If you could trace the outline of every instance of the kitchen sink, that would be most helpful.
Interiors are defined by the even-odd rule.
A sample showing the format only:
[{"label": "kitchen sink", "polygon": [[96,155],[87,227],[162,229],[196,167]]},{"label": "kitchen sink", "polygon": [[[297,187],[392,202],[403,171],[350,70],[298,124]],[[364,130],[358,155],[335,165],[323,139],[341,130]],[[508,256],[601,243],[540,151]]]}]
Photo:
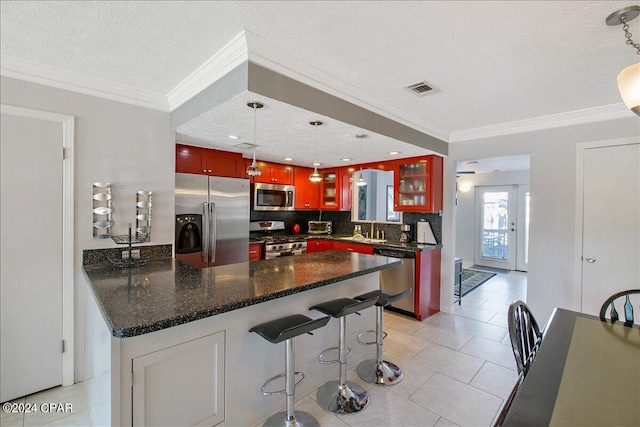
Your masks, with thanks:
[{"label": "kitchen sink", "polygon": [[361,235],[357,235],[355,236],[343,237],[339,238],[342,240],[346,240],[355,242],[368,243],[382,243],[386,242],[386,239],[379,239],[365,238],[365,237]]}]

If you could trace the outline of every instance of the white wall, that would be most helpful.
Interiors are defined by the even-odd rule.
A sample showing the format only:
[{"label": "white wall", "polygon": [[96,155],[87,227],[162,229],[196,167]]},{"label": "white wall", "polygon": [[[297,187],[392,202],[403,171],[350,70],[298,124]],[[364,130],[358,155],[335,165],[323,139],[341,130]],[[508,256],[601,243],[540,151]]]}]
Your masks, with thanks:
[{"label": "white wall", "polygon": [[561,307],[575,310],[574,281],[579,280],[574,273],[574,260],[581,255],[575,250],[576,193],[576,146],[577,142],[600,141],[626,138],[637,141],[640,137],[640,127],[638,118],[630,113],[629,118],[560,128],[451,144],[449,155],[445,160],[443,235],[443,284],[441,304],[443,310],[451,310],[453,303],[453,273],[456,235],[455,198],[455,162],[461,160],[496,157],[530,153],[530,170],[531,212],[527,302],[543,324],[547,321],[554,307]]},{"label": "white wall", "polygon": [[476,219],[475,194],[475,188],[483,186],[493,186],[519,184],[522,185],[529,184],[529,171],[510,171],[506,172],[500,172],[476,174],[472,175],[462,175],[457,180],[459,189],[461,183],[466,183],[472,185],[468,192],[457,191],[457,204],[455,213],[456,217],[456,234],[455,255],[463,259],[463,266],[467,267],[474,264],[475,248],[475,223]]},{"label": "white wall", "polygon": [[[111,240],[94,239],[92,235],[92,183],[100,181],[111,182],[113,186],[114,234],[125,234],[129,222],[135,223],[135,192],[139,190],[153,190],[152,225],[152,236],[150,244],[169,244],[173,243],[175,137],[170,128],[169,113],[134,106],[104,99],[9,78],[1,77],[1,102],[5,104],[75,116],[75,210],[75,227],[74,231],[75,257],[74,261],[75,283],[75,374],[77,382],[83,378],[84,318],[84,284],[81,255],[83,249],[105,248],[118,246]],[[38,258],[47,255],[38,253],[34,247],[34,265],[25,267],[37,268]]]}]

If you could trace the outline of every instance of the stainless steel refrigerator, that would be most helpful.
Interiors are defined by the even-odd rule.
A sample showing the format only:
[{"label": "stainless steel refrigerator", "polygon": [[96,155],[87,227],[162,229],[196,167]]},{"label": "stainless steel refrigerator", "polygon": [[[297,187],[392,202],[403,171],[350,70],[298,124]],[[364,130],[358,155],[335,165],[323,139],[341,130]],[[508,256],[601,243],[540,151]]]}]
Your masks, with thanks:
[{"label": "stainless steel refrigerator", "polygon": [[213,177],[201,175],[177,173],[175,181],[175,250],[176,258],[196,267],[206,267],[230,264],[248,261],[250,186],[248,179]]}]

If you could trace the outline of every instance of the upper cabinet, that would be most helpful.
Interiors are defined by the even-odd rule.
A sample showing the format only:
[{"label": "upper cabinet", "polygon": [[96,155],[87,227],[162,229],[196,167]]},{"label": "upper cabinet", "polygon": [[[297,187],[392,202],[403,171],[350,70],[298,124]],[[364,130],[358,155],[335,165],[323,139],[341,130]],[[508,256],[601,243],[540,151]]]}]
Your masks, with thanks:
[{"label": "upper cabinet", "polygon": [[395,172],[395,183],[394,206],[396,211],[407,212],[430,212],[434,213],[442,210],[443,161],[442,157],[431,155],[430,156],[418,157],[398,160]]},{"label": "upper cabinet", "polygon": [[295,209],[312,209],[317,210],[319,207],[320,183],[314,183],[309,180],[309,176],[314,170],[310,168],[300,167],[296,166],[294,175],[295,195],[294,205]]},{"label": "upper cabinet", "polygon": [[243,160],[241,154],[180,144],[176,144],[176,172],[240,178],[245,177]]},{"label": "upper cabinet", "polygon": [[292,185],[294,182],[294,166],[286,165],[275,163],[259,161],[256,163],[262,172],[262,174],[253,178],[253,182],[288,185]]},{"label": "upper cabinet", "polygon": [[339,210],[340,190],[338,170],[329,169],[325,170],[319,171],[322,178],[320,193],[320,208],[328,210]]}]

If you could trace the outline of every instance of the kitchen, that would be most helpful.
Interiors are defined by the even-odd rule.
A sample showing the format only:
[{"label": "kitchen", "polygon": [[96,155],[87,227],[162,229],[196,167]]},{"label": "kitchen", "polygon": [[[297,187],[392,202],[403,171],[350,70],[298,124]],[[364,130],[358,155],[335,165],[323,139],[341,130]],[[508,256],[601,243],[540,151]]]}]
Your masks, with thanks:
[{"label": "kitchen", "polygon": [[[106,98],[80,92],[73,86],[46,85],[2,72],[2,103],[47,111],[54,111],[77,117],[75,132],[77,150],[72,153],[75,165],[75,233],[71,280],[75,283],[76,328],[75,353],[75,378],[83,378],[83,304],[82,249],[103,248],[105,242],[95,241],[91,235],[91,218],[85,214],[91,211],[91,203],[84,195],[89,194],[93,181],[119,182],[114,196],[122,200],[141,188],[154,190],[154,231],[152,242],[171,244],[174,238],[173,196],[174,178],[170,171],[174,170],[176,140],[169,125],[170,115],[165,111],[150,108],[153,100],[142,96],[116,97]],[[565,267],[572,262],[575,218],[574,199],[559,196],[574,193],[575,181],[573,168],[566,168],[576,162],[575,144],[585,141],[638,139],[637,122],[632,118],[620,115],[613,119],[576,126],[570,131],[560,128],[554,136],[543,130],[509,137],[493,136],[484,141],[469,140],[450,144],[449,156],[444,162],[444,193],[441,241],[443,245],[441,307],[448,311],[453,301],[453,213],[455,209],[455,161],[478,157],[505,155],[530,152],[532,157],[532,189],[555,188],[556,192],[538,195],[538,206],[555,206],[552,213],[539,208],[532,218],[538,229],[531,242],[532,269],[529,278],[532,288],[529,295],[544,319],[555,305],[573,306],[571,286],[576,275]],[[126,203],[118,212],[119,230],[123,233],[135,210]],[[547,236],[561,245],[561,256],[548,257],[546,247]],[[561,293],[544,284],[558,282],[566,283]],[[601,105],[618,103],[616,92]],[[323,218],[339,223],[329,215],[341,215],[324,211]],[[617,46],[617,38],[611,35],[611,46]],[[3,69],[11,65],[3,59]],[[145,163],[154,167],[139,167]],[[109,91],[102,89],[102,96]]]}]

